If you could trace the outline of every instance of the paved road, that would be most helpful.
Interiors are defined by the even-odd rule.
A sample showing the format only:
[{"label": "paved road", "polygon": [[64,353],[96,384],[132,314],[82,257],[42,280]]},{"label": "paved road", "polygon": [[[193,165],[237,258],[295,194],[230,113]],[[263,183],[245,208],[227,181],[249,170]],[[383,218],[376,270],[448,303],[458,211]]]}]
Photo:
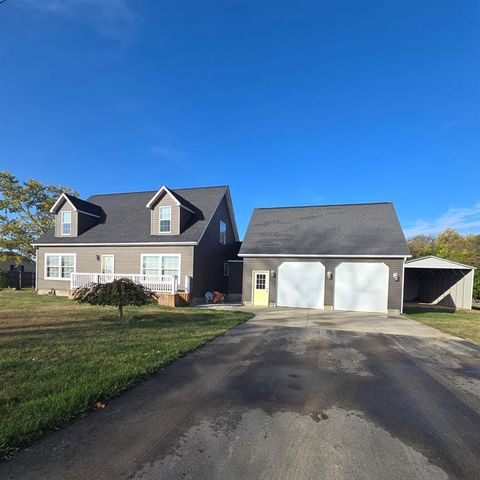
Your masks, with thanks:
[{"label": "paved road", "polygon": [[0,466],[0,479],[116,479],[366,479],[480,479],[480,349],[407,319],[358,314],[317,312],[305,310],[267,309],[258,311],[255,319],[180,360],[109,403],[106,409],[91,412],[70,426],[47,436]]}]

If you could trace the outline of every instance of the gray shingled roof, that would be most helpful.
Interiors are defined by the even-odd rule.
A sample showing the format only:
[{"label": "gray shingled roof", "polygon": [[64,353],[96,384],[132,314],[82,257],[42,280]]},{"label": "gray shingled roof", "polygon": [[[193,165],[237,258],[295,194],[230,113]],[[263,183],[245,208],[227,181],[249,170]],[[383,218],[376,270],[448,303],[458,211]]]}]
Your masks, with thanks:
[{"label": "gray shingled roof", "polygon": [[361,204],[300,207],[266,208],[255,209],[251,219],[239,254],[301,255],[394,255],[405,256],[410,254],[401,226],[392,203]]},{"label": "gray shingled roof", "polygon": [[150,210],[145,206],[157,191],[94,195],[88,198],[88,201],[100,207],[105,214],[105,220],[77,237],[69,238],[65,237],[59,238],[55,236],[54,227],[37,240],[35,244],[48,243],[74,244],[83,243],[138,243],[149,242],[153,243],[176,242],[198,242],[204,230],[220,201],[227,192],[227,186],[171,190],[184,200],[186,204],[193,206],[196,213],[187,229],[179,235],[157,236],[151,235]]},{"label": "gray shingled roof", "polygon": [[98,216],[103,218],[104,213],[101,207],[91,202],[83,200],[67,193],[63,193],[77,210],[78,210]]}]

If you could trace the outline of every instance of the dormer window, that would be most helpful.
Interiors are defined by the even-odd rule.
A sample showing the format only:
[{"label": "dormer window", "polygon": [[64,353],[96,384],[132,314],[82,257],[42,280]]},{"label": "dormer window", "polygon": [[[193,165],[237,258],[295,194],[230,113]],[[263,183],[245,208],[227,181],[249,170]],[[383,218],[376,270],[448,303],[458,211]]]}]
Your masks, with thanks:
[{"label": "dormer window", "polygon": [[227,240],[227,226],[225,222],[224,221],[220,221],[219,230],[219,242],[224,245],[226,244]]},{"label": "dormer window", "polygon": [[172,211],[171,206],[167,206],[163,207],[159,207],[159,232],[162,233],[170,233],[171,231],[171,217]]},{"label": "dormer window", "polygon": [[61,234],[64,235],[71,235],[72,230],[71,227],[71,211],[62,211],[61,214]]}]

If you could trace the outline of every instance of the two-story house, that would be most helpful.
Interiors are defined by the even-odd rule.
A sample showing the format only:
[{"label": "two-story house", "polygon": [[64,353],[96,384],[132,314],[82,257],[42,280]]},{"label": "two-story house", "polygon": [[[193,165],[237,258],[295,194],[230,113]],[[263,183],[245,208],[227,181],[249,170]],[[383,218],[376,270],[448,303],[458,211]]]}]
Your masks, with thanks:
[{"label": "two-story house", "polygon": [[119,277],[129,277],[161,293],[184,293],[195,301],[201,300],[206,292],[215,290],[227,292],[228,260],[236,255],[239,246],[237,229],[230,192],[228,186],[221,186],[172,190],[163,185],[158,191],[95,195],[85,200],[63,193],[50,210],[55,217],[55,226],[35,242],[37,261],[37,292],[44,293],[54,291],[59,295],[67,295],[74,289],[92,282],[106,282]]}]

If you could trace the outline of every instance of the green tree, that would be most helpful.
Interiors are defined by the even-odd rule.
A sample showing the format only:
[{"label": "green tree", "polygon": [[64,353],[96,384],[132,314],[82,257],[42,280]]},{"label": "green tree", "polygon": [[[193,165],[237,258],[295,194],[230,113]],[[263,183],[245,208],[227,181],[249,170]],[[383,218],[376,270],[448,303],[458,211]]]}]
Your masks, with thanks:
[{"label": "green tree", "polygon": [[14,256],[18,263],[25,259],[34,260],[35,250],[31,243],[53,226],[54,219],[49,210],[62,192],[78,195],[78,193],[64,186],[46,185],[32,178],[22,183],[10,172],[2,171],[0,175],[0,262]]},{"label": "green tree", "polygon": [[152,302],[156,295],[152,291],[140,284],[135,283],[131,280],[126,278],[121,278],[109,283],[101,284],[93,284],[89,286],[76,289],[73,294],[73,298],[80,303],[87,303],[91,305],[113,306],[117,307],[119,319],[123,317],[123,308],[128,305],[140,306]]},{"label": "green tree", "polygon": [[418,235],[408,240],[408,245],[413,257],[416,258],[434,254],[434,237],[425,235]]}]

